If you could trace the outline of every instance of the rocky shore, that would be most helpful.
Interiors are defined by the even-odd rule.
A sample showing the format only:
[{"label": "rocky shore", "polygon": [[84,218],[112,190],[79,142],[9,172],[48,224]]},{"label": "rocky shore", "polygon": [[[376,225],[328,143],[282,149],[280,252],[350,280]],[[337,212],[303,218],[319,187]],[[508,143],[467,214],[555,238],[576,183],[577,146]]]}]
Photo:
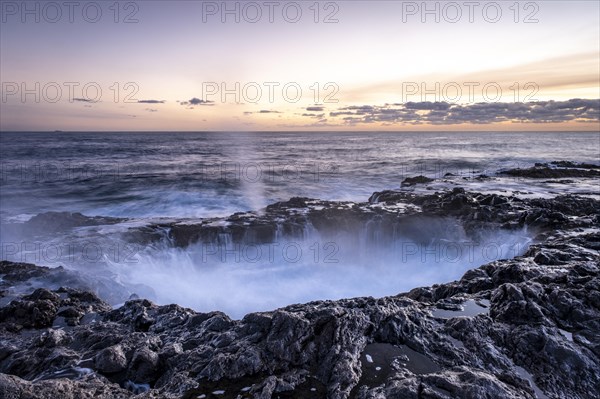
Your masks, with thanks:
[{"label": "rocky shore", "polygon": [[[237,214],[223,220],[212,219],[194,223],[167,222],[130,230],[127,235],[132,242],[149,243],[165,238],[161,233],[167,228],[173,245],[184,247],[200,240],[217,240],[224,231],[236,240],[267,242],[278,237],[299,235],[308,223],[320,232],[336,229],[348,230],[372,220],[384,235],[418,217],[455,217],[474,235],[480,227],[511,229],[527,227],[536,238],[524,255],[493,262],[467,272],[460,280],[382,298],[359,298],[298,304],[268,312],[247,314],[242,320],[233,320],[221,312],[200,313],[176,305],[158,306],[145,299],[133,299],[115,309],[88,288],[85,278],[70,270],[3,261],[0,266],[0,398],[17,398],[431,398],[600,398],[600,200],[568,195],[545,199],[528,199],[455,190],[423,195],[405,191],[375,192],[366,203],[345,203],[296,198],[269,206],[261,213]],[[60,229],[87,223],[78,215]],[[38,227],[47,225],[42,216],[34,220]],[[94,217],[91,223],[111,223]],[[587,175],[597,170],[580,168]],[[26,287],[14,293],[13,286]]]}]

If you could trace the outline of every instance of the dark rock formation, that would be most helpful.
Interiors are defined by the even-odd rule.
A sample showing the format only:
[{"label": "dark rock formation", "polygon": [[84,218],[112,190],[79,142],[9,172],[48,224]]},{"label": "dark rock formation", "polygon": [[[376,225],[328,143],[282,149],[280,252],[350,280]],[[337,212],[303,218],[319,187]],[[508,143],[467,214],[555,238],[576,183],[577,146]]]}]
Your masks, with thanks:
[{"label": "dark rock formation", "polygon": [[581,163],[576,163],[569,161],[555,161],[550,164],[542,163],[536,163],[534,167],[522,169],[521,168],[505,170],[499,173],[501,174],[511,176],[529,178],[557,178],[580,177],[584,177],[595,178],[600,176],[600,166],[598,165]]},{"label": "dark rock formation", "polygon": [[4,237],[10,237],[11,240],[18,240],[24,237],[41,236],[53,235],[54,233],[67,231],[76,227],[106,225],[120,223],[126,219],[107,217],[93,217],[82,215],[81,213],[59,212],[47,212],[36,215],[24,223],[14,223],[2,224],[0,233]]},{"label": "dark rock formation", "polygon": [[[0,261],[0,306],[5,305],[22,294],[31,292],[34,287],[42,287],[53,290],[66,286],[84,291],[91,291],[111,303],[121,303],[128,299],[130,295],[126,293],[122,286],[114,281],[110,277],[93,275],[87,275],[60,266],[53,268],[36,266],[31,264]],[[63,310],[68,315],[72,310]]]},{"label": "dark rock formation", "polygon": [[386,191],[373,193],[368,203],[334,202],[303,198],[296,198],[270,205],[261,213],[250,212],[236,214],[228,218],[203,220],[193,223],[187,221],[183,223],[173,222],[132,229],[125,236],[134,243],[166,240],[174,246],[183,247],[199,242],[220,244],[224,242],[260,244],[271,243],[280,238],[302,238],[308,228],[316,231],[323,237],[346,235],[358,237],[368,224],[377,226],[378,240],[393,239],[397,234],[414,235],[416,225],[425,218],[434,224],[436,220],[451,217],[460,220],[469,234],[475,235],[483,228],[513,229],[527,226],[541,232],[559,227],[570,228],[580,226],[580,218],[568,218],[569,213],[576,216],[600,214],[599,202],[592,199],[570,195],[558,196],[555,200],[539,199],[524,199],[497,195],[466,192],[463,188],[456,188],[451,191],[424,195],[401,191]]},{"label": "dark rock formation", "polygon": [[558,167],[569,168],[574,168],[593,169],[600,169],[600,165],[585,163],[578,163],[570,161],[566,161],[562,160],[563,161],[553,161],[549,163]]},{"label": "dark rock formation", "polygon": [[[298,198],[269,206],[263,214],[238,214],[224,220],[203,221],[194,225],[168,225],[176,246],[216,237],[227,231],[236,239],[270,240],[274,234],[298,234],[308,222],[322,233],[336,226],[349,232],[368,219],[379,218],[382,225],[410,223],[413,218],[454,216],[475,232],[478,226],[528,227],[536,231],[536,241],[523,256],[497,261],[467,272],[459,281],[422,288],[387,298],[358,298],[293,305],[270,312],[249,314],[237,321],[220,312],[200,313],[176,305],[158,306],[145,299],[130,300],[115,311],[94,294],[70,288],[32,290],[0,308],[0,391],[5,397],[68,398],[211,398],[328,398],[422,398],[587,398],[600,396],[600,265],[599,201],[575,196],[531,200],[466,192],[457,188],[450,192],[422,195],[390,191],[373,194],[368,204],[339,203]],[[37,278],[51,271],[32,265],[1,262],[3,282]]]},{"label": "dark rock formation", "polygon": [[423,184],[428,183],[434,181],[434,179],[429,178],[425,176],[420,175],[413,177],[409,177],[403,180],[401,184],[402,187],[411,186],[418,184]]}]

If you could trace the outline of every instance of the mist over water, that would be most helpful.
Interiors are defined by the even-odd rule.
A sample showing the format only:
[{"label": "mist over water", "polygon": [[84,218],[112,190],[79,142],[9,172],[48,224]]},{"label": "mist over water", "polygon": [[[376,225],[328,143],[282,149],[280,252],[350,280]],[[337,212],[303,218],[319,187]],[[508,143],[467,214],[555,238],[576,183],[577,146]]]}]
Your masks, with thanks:
[{"label": "mist over water", "polygon": [[[319,233],[308,223],[301,238],[293,239],[279,236],[273,242],[257,244],[251,240],[234,242],[229,234],[222,234],[214,242],[199,242],[184,248],[176,247],[170,238],[169,229],[164,229],[162,240],[148,245],[128,242],[120,234],[140,223],[127,223],[108,226],[77,228],[74,232],[49,238],[33,238],[22,241],[2,241],[2,259],[54,267],[63,266],[69,270],[78,272],[91,287],[113,305],[120,305],[133,294],[161,304],[175,303],[201,311],[220,310],[237,319],[250,312],[270,310],[295,303],[362,296],[382,297],[408,291],[413,288],[458,279],[468,270],[490,262],[523,254],[530,243],[532,234],[525,229],[517,230],[482,229],[467,234],[458,220],[444,217],[418,217],[403,221],[392,235],[382,234],[377,223],[368,222],[354,231]],[[54,288],[71,284],[69,279],[54,281]]]},{"label": "mist over water", "polygon": [[[525,251],[532,235],[526,231],[479,230],[475,236],[467,234],[458,221],[450,218],[420,219],[387,237],[375,222],[365,224],[359,231],[319,234],[308,224],[301,239],[291,240],[280,235],[273,243],[257,245],[251,241],[236,245],[226,236],[215,242],[199,242],[187,248],[176,248],[167,236],[159,243],[133,245],[120,237],[125,230],[160,222],[197,222],[199,218],[214,218],[252,210],[260,214],[264,206],[296,196],[328,200],[366,201],[373,192],[399,188],[403,178],[424,175],[437,179],[434,183],[409,190],[447,190],[459,185],[476,191],[548,197],[569,192],[586,195],[597,193],[595,182],[568,185],[495,176],[499,170],[558,160],[597,163],[600,146],[600,133],[330,133],[325,134],[305,133],[108,133],[0,134],[1,175],[0,218],[2,225],[52,211],[80,212],[88,216],[107,216],[125,218],[120,223],[61,231],[49,236],[11,237],[3,233],[1,258],[55,267],[60,265],[93,277],[88,281],[115,285],[123,294],[110,297],[111,303],[118,304],[134,293],[162,304],[175,303],[203,311],[222,310],[233,317],[292,304],[314,300],[393,295],[418,287],[458,279],[469,269],[498,259],[518,256]],[[480,174],[494,176],[493,180],[476,180]]]},{"label": "mist over water", "polygon": [[315,233],[298,240],[282,240],[267,244],[199,243],[185,249],[175,248],[165,245],[143,251],[135,256],[135,264],[111,264],[111,271],[132,283],[152,287],[153,300],[163,304],[175,303],[203,311],[220,310],[237,319],[250,312],[270,310],[292,304],[319,300],[348,298],[362,296],[382,297],[408,291],[413,288],[458,279],[468,270],[489,262],[521,255],[526,249],[530,241],[527,231],[481,231],[477,238],[469,238],[454,220],[444,220],[437,224],[451,227],[453,231],[442,230],[425,241],[413,235],[380,241],[366,238],[364,231],[355,236],[324,237]]}]

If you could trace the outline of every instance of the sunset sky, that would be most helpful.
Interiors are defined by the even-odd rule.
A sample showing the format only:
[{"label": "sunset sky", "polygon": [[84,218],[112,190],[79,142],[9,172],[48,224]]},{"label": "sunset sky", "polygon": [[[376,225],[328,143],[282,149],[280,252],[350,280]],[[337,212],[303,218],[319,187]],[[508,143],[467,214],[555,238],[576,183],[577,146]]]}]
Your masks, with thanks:
[{"label": "sunset sky", "polygon": [[202,131],[207,130],[599,130],[600,108],[600,10],[598,1],[477,2],[471,9],[462,2],[428,2],[424,11],[421,2],[383,1],[214,2],[188,1],[87,2],[83,0],[71,9],[62,2],[3,2],[0,32],[2,96],[0,129],[4,131],[91,130],[95,131],[154,130]]}]

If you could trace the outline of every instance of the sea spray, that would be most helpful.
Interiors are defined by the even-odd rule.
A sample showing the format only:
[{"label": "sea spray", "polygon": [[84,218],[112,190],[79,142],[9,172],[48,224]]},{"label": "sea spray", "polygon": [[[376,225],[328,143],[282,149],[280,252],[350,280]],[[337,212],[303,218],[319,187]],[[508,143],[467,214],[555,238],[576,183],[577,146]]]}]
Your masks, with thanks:
[{"label": "sea spray", "polygon": [[[138,252],[135,264],[110,263],[110,269],[128,283],[151,287],[155,295],[151,299],[161,304],[176,303],[202,311],[220,310],[235,318],[240,318],[249,312],[269,310],[295,303],[360,296],[382,297],[407,291],[415,287],[450,281],[460,278],[465,271],[495,260],[514,257],[523,254],[531,240],[525,229],[511,230],[478,231],[476,240],[468,236],[454,220],[448,219],[440,223],[438,232],[426,238],[417,233],[397,236],[392,239],[381,239],[375,226],[368,225],[356,234],[337,234],[333,236],[324,236],[313,231],[301,238],[292,240],[283,238],[271,243],[235,242],[224,235],[214,242],[200,242],[184,248],[177,248],[164,241],[160,245]],[[428,226],[422,226],[429,233]]]}]

